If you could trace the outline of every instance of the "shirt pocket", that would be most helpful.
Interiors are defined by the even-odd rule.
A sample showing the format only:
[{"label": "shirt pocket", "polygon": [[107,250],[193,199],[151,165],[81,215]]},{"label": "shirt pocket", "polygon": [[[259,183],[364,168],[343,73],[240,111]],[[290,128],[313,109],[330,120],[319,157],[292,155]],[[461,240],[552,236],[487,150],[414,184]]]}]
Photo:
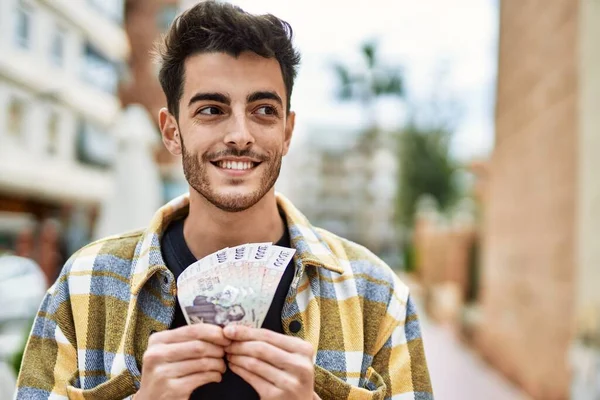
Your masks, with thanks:
[{"label": "shirt pocket", "polygon": [[368,368],[366,374],[366,383],[365,387],[360,387],[352,385],[336,376],[327,370],[319,366],[315,366],[315,390],[322,400],[340,400],[344,399],[351,400],[384,400],[387,392],[387,387],[382,377],[371,367]]},{"label": "shirt pocket", "polygon": [[119,374],[91,389],[84,389],[78,388],[72,385],[67,385],[67,397],[71,400],[77,399],[94,400],[106,400],[127,399],[138,391],[133,377],[128,370],[124,370]]}]

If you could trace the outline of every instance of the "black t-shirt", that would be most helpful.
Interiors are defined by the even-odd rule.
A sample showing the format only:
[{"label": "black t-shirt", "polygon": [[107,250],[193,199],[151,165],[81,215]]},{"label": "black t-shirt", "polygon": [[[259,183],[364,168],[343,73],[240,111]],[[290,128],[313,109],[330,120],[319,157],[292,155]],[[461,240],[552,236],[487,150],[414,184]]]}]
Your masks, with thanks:
[{"label": "black t-shirt", "polygon": [[[161,248],[166,265],[177,279],[186,268],[197,260],[191,252],[185,241],[183,233],[184,220],[180,219],[172,222],[167,228],[161,241]],[[190,400],[206,400],[217,399],[221,400],[238,399],[259,399],[258,394],[250,385],[228,368],[220,383],[212,383],[198,388],[192,393]],[[262,327],[279,333],[283,333],[281,318],[282,309],[290,286],[294,276],[294,265],[291,261],[286,268],[264,321]],[[169,329],[173,329],[187,324],[178,301],[176,303],[175,316]],[[275,245],[291,248],[289,233],[286,226],[283,237]]]}]

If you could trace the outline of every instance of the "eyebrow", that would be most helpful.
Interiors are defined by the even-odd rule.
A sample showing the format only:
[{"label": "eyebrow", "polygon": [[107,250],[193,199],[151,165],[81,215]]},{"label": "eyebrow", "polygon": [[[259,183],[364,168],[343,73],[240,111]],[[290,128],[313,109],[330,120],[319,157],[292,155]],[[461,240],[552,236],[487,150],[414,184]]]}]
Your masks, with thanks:
[{"label": "eyebrow", "polygon": [[200,92],[195,94],[190,100],[188,104],[188,107],[197,102],[202,101],[210,101],[219,102],[230,106],[231,101],[230,97],[222,93],[215,92],[205,93]]},{"label": "eyebrow", "polygon": [[[230,97],[222,93],[216,92],[198,92],[189,100],[188,107],[190,107],[195,103],[201,101],[212,101],[230,105],[231,101]],[[258,91],[252,93],[248,95],[246,99],[247,103],[250,103],[261,100],[273,100],[277,102],[283,107],[283,102],[280,96],[276,92],[272,91]]]},{"label": "eyebrow", "polygon": [[283,102],[281,98],[276,92],[270,91],[258,91],[248,95],[246,100],[248,104],[249,103],[250,103],[261,100],[274,100],[280,104],[282,106],[283,106]]}]

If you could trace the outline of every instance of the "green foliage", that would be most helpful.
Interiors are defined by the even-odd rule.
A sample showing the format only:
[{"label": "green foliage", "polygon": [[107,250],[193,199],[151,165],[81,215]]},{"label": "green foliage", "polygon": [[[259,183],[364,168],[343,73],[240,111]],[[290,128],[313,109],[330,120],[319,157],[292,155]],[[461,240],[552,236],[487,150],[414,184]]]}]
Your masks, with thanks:
[{"label": "green foliage", "polygon": [[405,241],[403,247],[402,256],[403,254],[404,268],[404,272],[409,273],[416,271],[416,254],[414,244],[410,241]]},{"label": "green foliage", "polygon": [[[412,226],[417,203],[422,195],[429,194],[436,199],[442,210],[449,208],[459,196],[460,189],[455,176],[458,169],[450,153],[451,126],[458,113],[452,103],[443,98],[433,97],[426,105],[409,104],[409,113],[414,121],[425,122],[426,124],[409,123],[398,137],[399,180],[397,202],[397,216],[400,223],[407,227]],[[377,146],[381,132],[378,128],[374,110],[377,101],[380,97],[389,96],[404,100],[406,96],[401,67],[386,65],[379,55],[377,40],[364,42],[360,49],[364,64],[364,68],[355,68],[339,63],[334,63],[332,67],[338,79],[338,99],[345,101],[357,101],[362,103],[367,110],[366,115],[370,120],[361,140],[366,145],[362,146],[368,154],[369,149]],[[413,249],[405,248],[406,257],[405,264],[409,269],[415,254]],[[443,92],[443,85],[437,84],[436,96]]]},{"label": "green foliage", "polygon": [[452,205],[459,195],[459,188],[455,176],[458,170],[458,166],[451,157],[450,146],[451,132],[443,128],[420,128],[411,123],[398,135],[399,143],[399,168],[398,203],[397,214],[400,223],[406,226],[412,226],[418,200],[424,195],[430,195],[437,200],[441,210],[445,210]]},{"label": "green foliage", "polygon": [[24,353],[25,348],[23,347],[22,349],[15,354],[13,356],[11,360],[11,367],[16,377],[19,373],[21,364]]},{"label": "green foliage", "polygon": [[380,97],[385,96],[390,96],[399,98],[403,98],[405,94],[401,68],[397,67],[384,65],[378,55],[378,44],[375,40],[364,42],[361,48],[361,54],[365,64],[365,68],[361,69],[355,69],[340,63],[334,63],[332,67],[338,79],[339,84],[337,95],[338,99],[344,101],[359,101],[368,106],[372,107],[374,102]]},{"label": "green foliage", "polygon": [[376,55],[377,51],[377,43],[374,41],[368,41],[362,44],[361,50],[367,62],[367,66],[371,69],[377,65],[377,59]]}]

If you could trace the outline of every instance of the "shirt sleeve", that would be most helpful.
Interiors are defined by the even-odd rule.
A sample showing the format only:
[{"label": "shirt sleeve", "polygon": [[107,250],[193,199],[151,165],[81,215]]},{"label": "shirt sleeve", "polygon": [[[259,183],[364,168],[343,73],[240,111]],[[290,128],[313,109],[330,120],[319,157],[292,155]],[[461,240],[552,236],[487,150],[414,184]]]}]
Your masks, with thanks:
[{"label": "shirt sleeve", "polygon": [[385,399],[405,399],[426,400],[433,399],[433,394],[424,349],[420,326],[414,302],[409,294],[405,302],[393,295],[388,308],[388,315],[386,320],[395,325],[383,346],[373,358],[372,366],[373,372],[368,378],[373,387],[377,386],[376,380],[385,383],[387,390]]},{"label": "shirt sleeve", "polygon": [[54,399],[67,398],[67,386],[71,384],[77,385],[77,356],[75,336],[75,330],[68,286],[67,277],[64,271],[51,288],[46,293],[34,321],[33,327],[27,342],[17,382],[17,390],[14,399]]}]

